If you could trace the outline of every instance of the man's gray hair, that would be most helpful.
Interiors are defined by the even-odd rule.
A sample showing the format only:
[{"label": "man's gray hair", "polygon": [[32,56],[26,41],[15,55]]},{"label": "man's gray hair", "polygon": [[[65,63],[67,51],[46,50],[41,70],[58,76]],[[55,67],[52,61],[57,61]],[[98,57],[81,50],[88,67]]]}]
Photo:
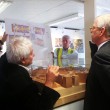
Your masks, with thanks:
[{"label": "man's gray hair", "polygon": [[62,39],[65,38],[70,39],[70,36],[68,35],[63,35]]},{"label": "man's gray hair", "polygon": [[28,58],[30,54],[30,53],[32,50],[32,43],[28,38],[24,37],[13,37],[9,43],[7,45],[6,55],[8,62],[18,64],[20,63],[22,58]]},{"label": "man's gray hair", "polygon": [[101,28],[101,27],[105,27],[107,31],[107,36],[109,36],[110,38],[110,14],[106,14],[98,16],[95,20],[96,23],[97,21],[97,26]]}]

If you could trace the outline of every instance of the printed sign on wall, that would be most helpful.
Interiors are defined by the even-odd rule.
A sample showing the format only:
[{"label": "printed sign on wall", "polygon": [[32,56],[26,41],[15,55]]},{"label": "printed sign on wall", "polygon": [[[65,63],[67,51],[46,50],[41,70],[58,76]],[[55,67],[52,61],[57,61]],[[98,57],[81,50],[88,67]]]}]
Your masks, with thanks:
[{"label": "printed sign on wall", "polygon": [[[12,37],[16,37],[23,36],[29,38],[33,43],[34,50],[35,54],[34,62],[33,64],[37,66],[49,66],[47,65],[52,64],[53,61],[49,61],[52,60],[52,54],[51,56],[52,46],[51,37],[50,30],[49,26],[43,24],[31,23],[22,21],[7,19],[5,21],[6,32],[9,36],[7,42],[8,43]],[[42,64],[40,63],[43,62]]]}]

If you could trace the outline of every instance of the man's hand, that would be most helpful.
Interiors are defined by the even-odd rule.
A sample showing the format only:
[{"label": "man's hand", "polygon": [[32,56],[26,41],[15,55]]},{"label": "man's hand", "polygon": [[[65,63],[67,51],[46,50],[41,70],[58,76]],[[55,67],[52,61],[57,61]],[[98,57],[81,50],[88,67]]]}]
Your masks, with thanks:
[{"label": "man's hand", "polygon": [[1,40],[3,43],[7,40],[8,34],[7,35],[5,31]]},{"label": "man's hand", "polygon": [[49,66],[47,70],[46,79],[45,85],[51,88],[52,88],[54,82],[56,78],[59,74],[58,69],[59,71],[59,66]]}]

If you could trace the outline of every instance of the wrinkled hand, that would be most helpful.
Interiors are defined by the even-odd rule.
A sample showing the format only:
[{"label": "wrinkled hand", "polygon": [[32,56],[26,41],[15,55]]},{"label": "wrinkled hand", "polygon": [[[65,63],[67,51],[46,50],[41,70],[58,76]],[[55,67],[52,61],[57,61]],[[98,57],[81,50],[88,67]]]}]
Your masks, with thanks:
[{"label": "wrinkled hand", "polygon": [[59,72],[58,74],[59,66],[49,66],[47,71],[46,78],[48,81],[55,81],[55,78],[58,76]]},{"label": "wrinkled hand", "polygon": [[1,40],[2,40],[3,43],[7,40],[8,34],[7,35],[5,31],[4,34]]},{"label": "wrinkled hand", "polygon": [[53,87],[52,86],[56,78],[59,74],[58,69],[59,71],[59,66],[49,66],[47,70],[46,79],[45,85],[49,87]]}]

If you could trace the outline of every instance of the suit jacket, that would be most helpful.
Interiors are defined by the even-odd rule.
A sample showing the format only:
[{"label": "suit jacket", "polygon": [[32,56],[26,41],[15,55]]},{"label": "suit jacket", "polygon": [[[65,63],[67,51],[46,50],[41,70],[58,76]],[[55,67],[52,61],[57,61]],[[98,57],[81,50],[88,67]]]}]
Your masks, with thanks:
[{"label": "suit jacket", "polygon": [[91,51],[91,57],[92,59],[95,53],[96,53],[98,49],[97,45],[93,43],[90,41],[89,42],[89,43]]},{"label": "suit jacket", "polygon": [[105,43],[95,54],[92,59],[91,67],[87,78],[86,86],[86,90],[84,102],[84,110],[108,110],[110,107],[110,41],[109,41]]},{"label": "suit jacket", "polygon": [[23,110],[21,109],[28,110],[52,110],[53,106],[57,100],[60,96],[59,93],[52,89],[47,87],[40,83],[36,82],[33,81],[29,75],[27,70],[24,68],[18,65],[10,63],[7,62],[6,55],[3,55],[0,59],[0,107],[4,109],[2,110]]}]

